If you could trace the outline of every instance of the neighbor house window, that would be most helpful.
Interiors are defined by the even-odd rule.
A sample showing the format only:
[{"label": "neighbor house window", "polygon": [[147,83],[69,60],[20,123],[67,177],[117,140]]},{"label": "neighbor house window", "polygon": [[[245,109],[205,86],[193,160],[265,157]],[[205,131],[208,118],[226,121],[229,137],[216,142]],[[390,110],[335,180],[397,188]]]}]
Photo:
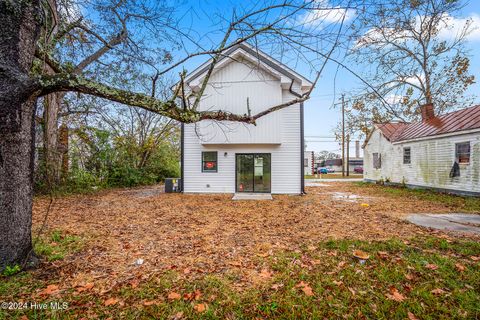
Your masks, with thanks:
[{"label": "neighbor house window", "polygon": [[410,164],[411,162],[411,148],[409,147],[405,147],[403,150],[403,163],[406,164]]},{"label": "neighbor house window", "polygon": [[304,158],[304,167],[308,167],[308,158]]},{"label": "neighbor house window", "polygon": [[469,142],[466,142],[462,143],[457,143],[456,146],[456,152],[455,156],[459,164],[468,164],[470,161],[470,144]]},{"label": "neighbor house window", "polygon": [[376,170],[377,169],[381,168],[381,154],[377,153],[373,153],[373,166]]},{"label": "neighbor house window", "polygon": [[202,152],[202,172],[217,172],[217,153],[218,152],[215,151],[211,152]]}]

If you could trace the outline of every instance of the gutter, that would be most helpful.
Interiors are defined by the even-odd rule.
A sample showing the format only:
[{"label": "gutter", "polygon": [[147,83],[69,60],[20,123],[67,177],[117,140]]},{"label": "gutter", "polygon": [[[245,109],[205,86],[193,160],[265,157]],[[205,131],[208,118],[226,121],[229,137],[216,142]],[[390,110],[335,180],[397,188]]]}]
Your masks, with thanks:
[{"label": "gutter", "polygon": [[304,105],[302,101],[300,104],[300,155],[301,177],[300,175],[301,183],[301,194],[304,195],[306,194],[305,190],[305,186],[304,175],[305,174],[304,169]]},{"label": "gutter", "polygon": [[184,191],[184,143],[185,129],[184,127],[185,125],[182,121],[181,126],[181,182],[180,186],[182,194]]}]

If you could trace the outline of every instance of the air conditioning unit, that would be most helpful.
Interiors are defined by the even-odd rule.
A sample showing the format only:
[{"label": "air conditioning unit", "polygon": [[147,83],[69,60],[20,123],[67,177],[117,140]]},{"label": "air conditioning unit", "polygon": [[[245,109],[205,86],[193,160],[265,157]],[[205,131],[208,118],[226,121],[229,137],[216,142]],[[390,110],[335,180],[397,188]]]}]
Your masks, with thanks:
[{"label": "air conditioning unit", "polygon": [[165,181],[165,192],[168,193],[181,192],[181,179],[179,178],[166,178]]}]

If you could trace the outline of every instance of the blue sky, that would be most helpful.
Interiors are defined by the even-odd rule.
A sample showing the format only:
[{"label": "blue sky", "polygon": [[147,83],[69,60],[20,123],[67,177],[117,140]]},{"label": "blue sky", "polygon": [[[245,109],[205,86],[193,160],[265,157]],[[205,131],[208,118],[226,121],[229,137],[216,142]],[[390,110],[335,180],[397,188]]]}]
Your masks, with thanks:
[{"label": "blue sky", "polygon": [[[340,146],[333,138],[333,130],[341,118],[339,107],[334,108],[333,104],[339,102],[342,93],[347,94],[359,86],[358,80],[352,74],[332,63],[328,63],[311,97],[305,104],[305,131],[307,150],[317,151],[325,150],[340,153]],[[235,1],[229,1],[200,0],[196,1],[187,1],[177,8],[183,16],[182,25],[186,28],[191,26],[193,35],[207,46],[212,43],[217,43],[224,33],[216,31],[220,28],[221,21],[230,17],[233,7],[239,4]],[[476,30],[465,45],[470,52],[471,64],[471,73],[480,79],[480,30]],[[471,0],[462,11],[459,18],[465,18],[474,17],[478,28],[480,28],[480,1]],[[312,71],[306,64],[294,66],[290,65],[300,73],[312,78]],[[199,64],[205,61],[208,57],[200,57],[189,62],[183,66],[188,70],[192,70]],[[476,83],[468,90],[467,94],[474,95],[480,91],[480,84]],[[354,144],[352,143],[350,154],[354,154]],[[350,66],[357,71],[361,71],[358,66]],[[476,99],[477,104],[480,100]]]}]

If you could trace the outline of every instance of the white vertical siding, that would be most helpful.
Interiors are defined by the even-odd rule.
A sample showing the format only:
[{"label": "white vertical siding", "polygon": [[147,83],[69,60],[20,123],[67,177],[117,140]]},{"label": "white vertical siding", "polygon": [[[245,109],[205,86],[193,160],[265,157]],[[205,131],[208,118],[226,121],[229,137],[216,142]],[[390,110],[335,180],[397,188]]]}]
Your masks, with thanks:
[{"label": "white vertical siding", "polygon": [[[262,111],[269,107],[280,104],[282,100],[282,91],[280,79],[274,77],[268,73],[245,61],[236,61],[230,63],[215,73],[211,77],[200,106],[200,110],[227,110],[236,114],[248,114],[247,101],[252,115]],[[281,144],[281,126],[283,113],[275,112],[258,119],[257,125],[225,121],[221,123],[207,120],[197,124],[197,132],[203,144],[248,144],[252,143]]]},{"label": "white vertical siding", "polygon": [[[213,193],[235,193],[235,153],[271,153],[271,191],[275,194],[301,194],[301,164],[302,166],[300,127],[300,107],[298,103],[259,119],[256,126],[233,123],[218,123],[213,125],[209,122],[203,121],[198,124],[185,124],[184,147],[184,192]],[[280,80],[262,71],[256,70],[250,65],[235,61],[220,70],[213,75],[205,98],[201,103],[200,110],[226,110],[241,114],[246,112],[246,99],[248,96],[253,114],[275,105],[296,98],[287,90],[282,90]],[[218,171],[214,173],[204,173],[201,169],[201,151],[218,151]],[[299,90],[300,85],[296,84],[295,89]]]},{"label": "white vertical siding", "polygon": [[[387,180],[396,183],[404,183],[414,185],[471,192],[480,192],[480,133],[473,133],[408,142],[391,144],[377,128],[364,148],[364,178],[371,180]],[[460,177],[450,178],[449,174],[455,160],[455,143],[470,142],[471,148],[470,163],[466,165],[460,165]],[[372,155],[375,151],[382,155],[382,169],[374,169]],[[403,164],[403,147],[411,147],[411,164]]]}]

